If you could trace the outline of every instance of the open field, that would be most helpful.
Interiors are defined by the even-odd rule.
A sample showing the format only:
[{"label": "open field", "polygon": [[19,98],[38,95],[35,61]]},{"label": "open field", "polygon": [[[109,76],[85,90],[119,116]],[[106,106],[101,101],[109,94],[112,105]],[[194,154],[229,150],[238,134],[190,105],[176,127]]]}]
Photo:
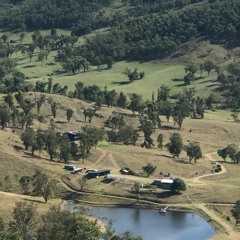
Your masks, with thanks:
[{"label": "open field", "polygon": [[[183,81],[180,80],[185,74],[183,65],[168,65],[155,62],[137,63],[139,62],[118,62],[109,70],[103,70],[99,71],[93,68],[88,71],[89,72],[72,75],[71,73],[53,74],[53,83],[57,82],[63,86],[66,85],[70,91],[75,89],[75,83],[79,81],[83,82],[86,85],[90,85],[97,84],[102,90],[106,85],[109,90],[115,89],[118,92],[131,93],[135,92],[141,94],[144,99],[151,99],[152,92],[155,92],[155,96],[157,96],[157,90],[162,85],[168,85],[171,89],[171,94],[175,94],[182,91],[184,87]],[[33,83],[37,80],[43,80],[47,81],[48,75],[51,75],[52,72],[56,72],[60,67],[59,63],[53,63],[54,53],[52,53],[49,57],[48,63],[43,65],[39,62],[35,62],[30,63],[28,58],[24,59],[23,63],[18,68],[30,79],[29,81]],[[211,90],[216,87],[216,83],[214,83],[216,75],[212,74],[194,82],[191,86],[197,90],[202,97],[206,97],[210,94]],[[122,73],[127,69],[125,68],[134,69],[137,67],[140,71],[145,71],[145,77],[140,80],[135,80],[134,82],[130,83],[126,75]]]},{"label": "open field", "polygon": [[[157,89],[162,85],[168,85],[171,89],[171,95],[181,92],[186,87],[181,79],[185,76],[184,66],[192,60],[201,63],[206,60],[210,60],[224,67],[226,64],[230,63],[234,59],[226,60],[227,50],[218,45],[211,44],[206,41],[198,41],[196,40],[188,43],[177,51],[178,52],[166,58],[149,62],[118,62],[113,65],[112,69],[107,70],[104,65],[102,70],[99,71],[95,66],[90,66],[89,71],[85,73],[81,72],[74,75],[64,72],[59,62],[55,60],[57,53],[56,51],[51,51],[47,59],[42,62],[38,61],[38,57],[39,49],[36,49],[31,62],[28,56],[24,55],[19,52],[13,54],[12,58],[16,60],[17,68],[24,73],[27,79],[34,84],[36,80],[47,81],[49,76],[53,77],[54,83],[58,82],[62,85],[66,85],[70,91],[75,89],[74,83],[80,81],[87,85],[95,84],[99,86],[103,89],[106,85],[109,90],[114,89],[118,92],[130,93],[135,92],[142,94],[144,99],[151,99],[153,91],[157,96]],[[219,85],[216,82],[216,74],[213,70],[208,77],[205,71],[200,79],[200,73],[196,74],[197,80],[189,86],[194,87],[197,91],[197,96],[206,97]],[[126,68],[133,69],[137,68],[141,71],[145,71],[145,77],[141,80],[137,80],[130,84],[127,76],[123,74]],[[32,42],[31,38],[32,32],[26,32],[22,44],[28,44]],[[11,33],[7,32],[9,39],[19,43],[19,34]],[[65,30],[57,29],[58,35],[69,35],[71,31]],[[84,43],[86,36],[80,37],[77,45],[80,45]],[[87,36],[95,35],[98,31],[107,31],[107,29],[100,29],[93,32]],[[42,35],[50,34],[50,30],[41,31]],[[232,54],[234,55],[234,50],[232,50]]]},{"label": "open field", "polygon": [[[110,168],[113,174],[119,174],[119,170],[123,167],[129,167],[140,173],[143,166],[150,162],[158,167],[155,174],[149,178],[129,177],[118,182],[107,183],[101,178],[88,181],[86,188],[93,191],[109,194],[115,194],[130,197],[134,200],[126,199],[119,200],[120,204],[135,203],[136,194],[132,193],[131,189],[135,181],[150,184],[160,172],[174,176],[182,177],[188,185],[187,191],[180,195],[172,194],[168,191],[159,189],[142,189],[140,196],[141,200],[147,199],[158,203],[185,204],[192,206],[198,204],[215,202],[234,203],[240,196],[239,179],[239,165],[225,164],[227,173],[206,178],[200,183],[194,183],[193,178],[211,173],[213,166],[206,156],[195,164],[189,164],[184,150],[178,159],[173,159],[165,149],[161,151],[155,147],[151,150],[139,148],[144,138],[141,133],[136,147],[130,146],[118,145],[106,142],[101,143],[97,149],[93,149],[91,154],[86,160],[84,164],[80,161],[69,161],[78,167],[93,168]],[[74,84],[79,81],[87,85],[97,84],[103,89],[106,85],[108,90],[114,89],[118,92],[122,91],[126,93],[136,92],[143,95],[143,99],[151,99],[153,90],[157,96],[157,89],[164,84],[171,88],[171,95],[181,92],[185,87],[180,79],[185,75],[184,66],[194,55],[175,57],[153,62],[119,62],[114,64],[112,69],[99,71],[94,67],[90,67],[89,72],[73,75],[63,72],[59,63],[55,61],[56,52],[51,52],[46,60],[42,63],[37,60],[37,52],[35,52],[31,63],[28,57],[16,52],[13,56],[17,62],[17,68],[25,74],[29,81],[33,83],[37,80],[46,81],[49,76],[53,77],[53,82],[68,86],[68,90],[74,90]],[[24,150],[20,139],[21,129],[16,129],[14,134],[9,128],[7,132],[0,131],[0,145],[1,159],[0,171],[2,172],[0,190],[20,193],[19,178],[23,175],[32,175],[36,168],[44,170],[51,178],[55,178],[59,183],[57,197],[64,198],[70,198],[75,197],[87,202],[113,203],[117,200],[113,198],[105,198],[97,196],[78,196],[65,190],[65,186],[62,182],[62,178],[66,178],[75,188],[79,189],[79,180],[84,174],[74,175],[70,174],[63,170],[63,163],[56,158],[51,163],[48,156],[45,152],[40,156],[38,152],[33,159],[29,152]],[[204,154],[211,153],[232,143],[240,145],[240,124],[234,123],[229,111],[205,111],[205,118],[201,120],[185,119],[180,133],[186,146],[190,141],[199,142]],[[52,117],[49,101],[53,98],[58,104],[57,116],[55,120],[58,131],[77,130],[85,125],[83,113],[83,109],[92,105],[76,99],[69,99],[63,96],[47,95],[47,103],[42,107],[40,115],[45,116],[45,123],[40,123],[34,119],[34,128],[47,128],[49,121]],[[195,87],[199,96],[206,97],[217,87],[216,78],[216,73],[212,72],[209,76],[203,72],[203,77],[195,81],[190,87]],[[138,117],[133,117],[131,111],[103,106],[100,113],[102,118],[94,117],[91,124],[101,127],[114,110],[126,113],[125,120],[135,127],[139,126]],[[153,136],[155,143],[158,135],[163,132],[164,138],[164,144],[168,142],[170,135],[178,130],[173,127],[173,122],[167,123],[162,116],[162,128],[156,130]],[[141,71],[145,71],[145,78],[129,83],[127,76],[123,74],[126,68],[134,69],[136,67]],[[213,46],[212,56],[208,56],[200,60],[215,58],[218,63],[225,65],[223,59],[226,53],[222,48]],[[69,106],[74,110],[75,114],[68,124],[66,117],[66,110]],[[9,210],[5,214],[7,219],[15,201],[4,198],[2,205],[7,202],[11,202]],[[206,51],[200,43],[198,52],[199,56]],[[38,94],[30,93],[27,97],[34,101]],[[31,33],[28,33],[24,41],[28,44],[31,40]],[[32,113],[37,117],[37,112],[35,108]],[[216,160],[221,160],[217,155],[213,155]],[[11,167],[7,166],[11,160]],[[80,45],[84,39],[80,39]],[[70,32],[63,32],[64,35]]]},{"label": "open field", "polygon": [[[89,180],[85,188],[87,190],[96,192],[96,194],[83,195],[69,192],[72,191],[61,181],[65,179],[75,190],[80,188],[79,181],[84,175],[84,173],[73,175],[63,169],[64,163],[55,158],[52,162],[45,151],[40,155],[37,151],[34,157],[30,156],[30,151],[26,151],[19,137],[23,130],[8,128],[0,133],[0,142],[1,162],[0,169],[2,173],[0,190],[21,193],[18,181],[22,175],[33,175],[35,169],[40,169],[44,171],[51,177],[58,181],[58,186],[56,197],[63,199],[78,199],[84,202],[103,204],[136,204],[136,194],[131,191],[134,181],[150,185],[160,172],[183,178],[187,184],[187,191],[180,195],[162,189],[152,188],[143,188],[140,192],[140,201],[144,204],[152,201],[156,204],[176,204],[187,207],[191,207],[206,203],[234,203],[239,199],[240,189],[238,185],[239,179],[239,166],[228,163],[223,163],[227,170],[225,174],[202,178],[198,181],[194,181],[195,178],[204,175],[211,174],[213,165],[207,156],[202,159],[198,160],[197,164],[189,164],[185,151],[182,152],[179,159],[173,159],[165,149],[161,150],[155,147],[149,150],[139,147],[143,140],[142,134],[136,146],[128,146],[106,142],[100,143],[97,149],[93,149],[91,154],[84,162],[71,160],[70,162],[78,167],[93,168],[110,168],[112,174],[119,175],[119,180],[111,182],[105,181],[102,177],[95,179]],[[210,154],[214,160],[221,161],[219,157],[213,153],[231,143],[239,144],[240,125],[233,122],[229,112],[217,110],[213,112],[206,112],[205,119],[197,120],[188,118],[184,120],[182,131],[179,131],[173,127],[173,122],[167,123],[162,116],[162,129],[156,129],[153,138],[156,145],[156,139],[159,133],[164,133],[164,143],[166,143],[173,132],[178,132],[182,135],[185,146],[191,141],[199,142],[204,154]],[[57,102],[59,106],[55,120],[57,129],[63,131],[80,129],[84,124],[83,109],[92,105],[82,101],[61,96],[47,95],[47,101],[41,109],[41,115],[45,116],[46,123],[40,123],[34,119],[34,128],[47,128],[52,116],[48,100],[52,98]],[[100,112],[103,118],[94,117],[92,123],[97,126],[103,126],[107,118],[115,111],[124,112],[126,121],[136,127],[140,124],[137,116],[133,116],[131,111],[103,106]],[[148,178],[144,177],[120,176],[119,170],[123,167],[129,167],[138,172],[142,172],[142,167],[150,162],[157,167],[156,172]],[[8,219],[10,210],[20,198],[10,199],[5,197],[2,201],[2,208],[9,200],[9,210],[3,214]],[[73,118],[68,124],[66,118],[66,111],[68,107],[74,108],[75,113]],[[28,93],[27,97],[33,102],[36,94]],[[122,196],[116,201],[116,197],[103,197],[104,194]],[[46,207],[40,204],[40,211],[45,211]],[[32,112],[36,118],[37,113],[35,108]],[[43,202],[42,197],[38,201]],[[192,131],[188,132],[191,127]]]}]

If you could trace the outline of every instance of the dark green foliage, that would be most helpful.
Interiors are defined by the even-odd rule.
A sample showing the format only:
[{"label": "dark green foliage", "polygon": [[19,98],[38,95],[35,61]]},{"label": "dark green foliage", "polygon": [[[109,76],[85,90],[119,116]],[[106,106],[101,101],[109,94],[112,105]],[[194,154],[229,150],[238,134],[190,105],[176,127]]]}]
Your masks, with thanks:
[{"label": "dark green foliage", "polygon": [[104,128],[98,128],[94,126],[89,125],[85,125],[87,126],[84,126],[79,134],[80,148],[80,152],[82,156],[84,163],[84,160],[87,154],[89,154],[92,147],[96,147],[98,143],[99,142],[104,140],[106,134]]},{"label": "dark green foliage", "polygon": [[111,240],[142,240],[142,238],[138,236],[136,237],[132,236],[132,235],[131,233],[127,231],[128,232],[124,232],[126,233],[119,235],[121,236],[116,235],[111,238]]},{"label": "dark green foliage", "polygon": [[[239,43],[238,23],[239,21],[239,2],[236,0],[227,1],[219,0],[204,5],[200,4],[190,8],[187,8],[181,11],[166,14],[162,14],[159,8],[160,13],[148,14],[140,17],[133,17],[131,12],[131,18],[125,17],[126,21],[121,21],[107,34],[99,35],[88,40],[83,49],[84,55],[88,56],[91,51],[92,56],[97,56],[100,63],[105,64],[110,56],[113,60],[132,59],[151,59],[165,56],[176,50],[178,46],[186,42],[191,38],[201,35],[206,37],[213,42],[218,42]],[[88,59],[92,64],[97,65],[96,59],[92,57]],[[190,68],[194,76],[197,69]],[[146,8],[145,4],[142,10]],[[143,14],[142,11],[137,14]],[[234,15],[233,18],[228,17]]]},{"label": "dark green foliage", "polygon": [[38,129],[36,135],[36,144],[37,148],[41,155],[41,153],[44,147],[45,141],[45,132],[40,129]]},{"label": "dark green foliage", "polygon": [[74,113],[74,110],[70,108],[69,109],[68,108],[66,113],[67,117],[67,121],[69,122],[72,117]]},{"label": "dark green foliage", "polygon": [[194,80],[194,76],[191,72],[189,73],[188,74],[184,76],[183,80],[185,84],[186,85],[190,85]]},{"label": "dark green foliage", "polygon": [[152,133],[153,135],[154,130],[154,126],[153,122],[145,117],[141,119],[140,120],[140,125],[139,130],[143,131],[144,135],[144,141],[141,146],[144,147],[148,148],[149,149],[153,147],[154,146],[153,139],[151,137]]},{"label": "dark green foliage", "polygon": [[127,104],[127,96],[122,92],[121,91],[117,99],[117,106],[122,108],[125,109]]},{"label": "dark green foliage", "polygon": [[179,156],[181,152],[183,147],[182,138],[180,134],[179,133],[175,133],[170,137],[170,141],[167,145],[166,143],[166,146],[171,154],[174,156],[172,157],[179,157]]},{"label": "dark green foliage", "polygon": [[222,149],[219,149],[217,152],[219,156],[223,158],[224,161],[226,161],[226,158],[229,157],[234,164],[239,163],[240,161],[240,152],[238,146],[234,144],[231,144],[226,147]]},{"label": "dark green foliage", "polygon": [[158,91],[158,96],[157,100],[159,101],[163,101],[165,102],[167,101],[169,97],[170,89],[168,86],[162,85],[161,85],[160,89]]},{"label": "dark green foliage", "polygon": [[225,162],[228,155],[228,153],[227,148],[222,148],[224,149],[219,149],[217,152],[219,156],[223,158],[223,159]]},{"label": "dark green foliage", "polygon": [[138,94],[134,93],[130,94],[129,95],[130,101],[129,108],[133,113],[134,115],[135,113],[136,112],[137,112],[141,113],[145,107],[143,101],[142,96]]},{"label": "dark green foliage", "polygon": [[4,96],[4,100],[7,105],[8,103],[9,108],[13,108],[14,104],[13,99],[13,97],[11,93],[8,93],[8,94]]},{"label": "dark green foliage", "polygon": [[70,153],[73,159],[77,159],[78,149],[78,145],[74,142],[73,141],[70,145]]},{"label": "dark green foliage", "polygon": [[40,223],[38,213],[37,215],[37,210],[36,206],[32,203],[22,202],[17,202],[15,207],[13,211],[13,219],[9,224],[9,232],[11,233],[15,233],[17,237],[13,239],[31,239],[35,236],[35,232],[39,226]]},{"label": "dark green foliage", "polygon": [[132,81],[137,80],[144,78],[145,74],[145,72],[143,71],[141,72],[140,73],[136,67],[133,71],[130,69],[126,69],[125,73],[128,77],[130,82],[134,82]]},{"label": "dark green foliage", "polygon": [[199,68],[198,65],[194,62],[190,62],[190,64],[189,62],[185,68],[185,72],[188,73],[189,73],[193,76],[192,77],[194,81],[194,76],[196,72],[197,72]]},{"label": "dark green foliage", "polygon": [[40,114],[40,110],[46,99],[46,95],[44,94],[40,94],[40,96],[36,103],[38,115]]},{"label": "dark green foliage", "polygon": [[48,176],[41,171],[39,170],[35,170],[35,172],[33,176],[32,177],[33,190],[33,194],[40,195],[43,193],[43,189],[46,184],[47,184],[48,180]]},{"label": "dark green foliage", "polygon": [[157,139],[158,145],[158,149],[159,147],[162,151],[163,145],[164,147],[163,142],[163,134],[161,134],[163,133],[159,134]]},{"label": "dark green foliage", "polygon": [[197,160],[203,157],[201,149],[199,145],[199,144],[191,142],[190,142],[188,146],[186,148],[187,155],[189,158],[189,163],[193,160],[194,160],[195,164]]},{"label": "dark green foliage", "polygon": [[57,110],[58,106],[56,102],[54,100],[51,104],[51,109],[53,117],[56,118]]},{"label": "dark green foliage", "polygon": [[125,124],[125,121],[123,116],[119,114],[114,114],[114,115],[109,117],[106,122],[105,125],[113,129],[111,130],[115,132],[121,129]]},{"label": "dark green foliage", "polygon": [[118,132],[117,135],[117,140],[118,142],[122,142],[126,145],[133,144],[131,145],[135,145],[139,137],[138,130],[133,128],[131,125],[127,125],[123,126]]},{"label": "dark green foliage", "polygon": [[22,140],[26,150],[28,150],[29,147],[33,147],[36,146],[36,135],[35,131],[31,128],[29,128],[25,130],[26,131],[22,133],[21,136],[21,140]]},{"label": "dark green foliage", "polygon": [[240,222],[240,200],[238,200],[235,204],[232,210],[231,211],[236,220],[236,224],[239,224]]},{"label": "dark green foliage", "polygon": [[9,227],[7,230],[2,221],[0,221],[1,225],[0,230],[0,236],[2,240],[18,240],[22,239],[27,240],[33,239],[44,240],[54,240],[52,239],[64,240],[68,239],[75,240],[81,239],[90,240],[97,240],[101,239],[102,235],[98,222],[92,220],[85,216],[83,211],[79,212],[72,213],[66,210],[62,210],[60,206],[51,206],[47,213],[43,214],[41,217],[38,215],[36,205],[31,203],[23,202],[17,202],[15,207],[13,211],[13,220],[9,223]]},{"label": "dark green foliage", "polygon": [[50,159],[51,160],[53,160],[53,157],[56,155],[56,151],[58,146],[58,138],[57,134],[54,130],[50,129],[46,130],[48,131],[45,131],[44,137],[44,141],[46,149],[47,153],[48,152]]},{"label": "dark green foliage", "polygon": [[88,109],[84,109],[83,113],[85,118],[85,123],[87,120],[88,117],[88,122],[91,123],[92,121],[92,119],[95,114],[95,110],[90,108],[86,108]]},{"label": "dark green foliage", "polygon": [[171,187],[171,191],[176,192],[181,192],[186,190],[186,186],[185,182],[181,179],[180,178],[176,178],[175,180],[174,178],[173,184],[172,182],[170,189]]},{"label": "dark green foliage", "polygon": [[148,176],[148,177],[155,172],[156,168],[156,166],[154,166],[150,163],[146,164],[148,165],[142,167],[142,169]]},{"label": "dark green foliage", "polygon": [[23,192],[23,194],[28,194],[29,192],[29,191],[31,184],[32,178],[28,176],[22,176],[19,181],[21,188]]},{"label": "dark green foliage", "polygon": [[38,229],[37,233],[38,237],[37,240],[51,240],[55,239],[62,240],[70,239],[75,240],[80,239],[99,240],[101,236],[101,232],[97,221],[90,220],[80,213],[71,213],[65,210],[61,210],[61,206],[52,206],[46,214],[42,216],[42,226]]},{"label": "dark green foliage", "polygon": [[116,91],[114,90],[109,91],[105,90],[104,93],[104,98],[106,103],[108,107],[114,107],[112,106],[116,103],[115,102],[117,95]]},{"label": "dark green foliage", "polygon": [[71,147],[69,141],[69,139],[67,135],[63,135],[62,137],[61,135],[60,142],[60,160],[62,160],[66,163],[68,163],[70,158]]},{"label": "dark green foliage", "polygon": [[2,104],[1,106],[0,104],[0,124],[3,130],[7,125],[7,124],[11,119],[10,110],[6,105]]},{"label": "dark green foliage", "polygon": [[215,66],[213,62],[209,60],[206,60],[204,63],[203,67],[206,72],[207,70],[208,76],[210,74],[211,70],[213,70]]},{"label": "dark green foliage", "polygon": [[45,202],[46,204],[49,199],[49,198],[53,196],[55,188],[56,188],[56,181],[52,179],[51,181],[48,177],[48,176],[41,171],[39,170],[35,170],[35,172],[33,176],[32,175],[33,194],[43,196]]}]

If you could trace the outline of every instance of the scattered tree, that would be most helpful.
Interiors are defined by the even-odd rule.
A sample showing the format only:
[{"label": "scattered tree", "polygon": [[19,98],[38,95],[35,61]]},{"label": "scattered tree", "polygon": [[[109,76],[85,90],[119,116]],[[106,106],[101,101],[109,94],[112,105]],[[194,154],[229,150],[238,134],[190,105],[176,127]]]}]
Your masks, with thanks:
[{"label": "scattered tree", "polygon": [[236,224],[239,224],[240,222],[240,200],[237,200],[232,210],[231,211],[233,215],[236,220]]},{"label": "scattered tree", "polygon": [[150,163],[146,164],[148,165],[142,167],[142,169],[148,176],[148,177],[154,173],[156,169],[156,166],[154,166]]},{"label": "scattered tree", "polygon": [[39,217],[37,213],[37,207],[33,203],[21,202],[17,202],[13,211],[13,220],[9,223],[10,228],[10,232],[15,233],[17,236],[16,240],[17,239],[21,239],[28,240],[33,239],[36,231],[37,230],[40,223]]},{"label": "scattered tree", "polygon": [[172,189],[170,190],[174,192],[178,192],[178,193],[182,191],[185,191],[186,190],[186,186],[185,182],[181,179],[180,178],[176,178],[171,185],[170,189]]},{"label": "scattered tree", "polygon": [[2,128],[2,130],[6,127],[8,123],[11,119],[10,110],[5,104],[1,104],[3,105],[0,105],[0,124]]},{"label": "scattered tree", "polygon": [[215,64],[210,60],[206,60],[204,63],[203,67],[206,72],[207,70],[208,76],[210,74],[211,70],[213,70],[215,68]]},{"label": "scattered tree", "polygon": [[79,179],[80,190],[83,191],[84,187],[85,188],[87,184],[87,179],[84,175],[83,177]]},{"label": "scattered tree", "polygon": [[51,104],[51,108],[52,114],[55,120],[56,117],[57,111],[57,109],[58,107],[56,102],[54,100]]},{"label": "scattered tree", "polygon": [[199,145],[199,144],[191,142],[190,142],[188,146],[186,148],[187,155],[189,158],[189,163],[193,160],[194,160],[195,164],[198,159],[202,158],[202,154],[201,149]]},{"label": "scattered tree", "polygon": [[131,125],[126,125],[124,126],[118,131],[117,136],[117,141],[122,142],[126,145],[133,144],[131,145],[135,145],[139,137],[138,130],[133,128]]},{"label": "scattered tree", "polygon": [[159,134],[157,139],[158,145],[158,149],[159,147],[162,151],[163,145],[164,147],[163,142],[163,134],[161,134],[163,133]]},{"label": "scattered tree", "polygon": [[26,150],[28,150],[29,146],[30,147],[34,148],[36,145],[36,135],[35,131],[31,128],[27,128],[21,135],[21,140],[22,140]]},{"label": "scattered tree", "polygon": [[28,176],[22,176],[19,181],[19,183],[21,187],[23,194],[28,194],[29,192],[29,191],[31,184],[32,178]]},{"label": "scattered tree", "polygon": [[67,117],[67,121],[69,122],[72,117],[74,113],[74,110],[70,108],[69,109],[68,108],[66,113]]},{"label": "scattered tree", "polygon": [[170,141],[166,146],[168,150],[173,156],[173,157],[177,157],[178,158],[181,152],[183,147],[182,138],[180,134],[179,133],[175,133],[170,137]]},{"label": "scattered tree", "polygon": [[69,162],[70,156],[71,147],[69,141],[69,139],[67,135],[63,135],[60,139],[60,158],[62,161],[63,159],[66,164]]}]

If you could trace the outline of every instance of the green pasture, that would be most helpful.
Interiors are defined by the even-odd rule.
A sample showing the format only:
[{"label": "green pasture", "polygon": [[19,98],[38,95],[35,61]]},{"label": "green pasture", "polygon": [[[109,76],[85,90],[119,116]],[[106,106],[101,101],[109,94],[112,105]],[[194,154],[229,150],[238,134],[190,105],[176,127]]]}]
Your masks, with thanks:
[{"label": "green pasture", "polygon": [[[51,51],[47,59],[42,62],[38,61],[38,57],[39,49],[36,49],[31,62],[27,54],[24,55],[19,52],[13,54],[12,58],[16,60],[17,68],[25,74],[27,80],[34,83],[38,80],[47,81],[48,77],[51,76],[54,82],[58,82],[62,85],[67,85],[69,90],[71,91],[75,89],[75,83],[79,81],[83,82],[86,85],[91,85],[95,84],[104,89],[105,85],[110,90],[114,89],[118,92],[131,93],[138,93],[142,95],[144,99],[151,99],[153,91],[157,97],[157,89],[159,89],[161,85],[167,85],[171,89],[170,96],[180,92],[187,87],[194,87],[197,91],[197,95],[203,97],[207,97],[211,92],[218,85],[215,80],[216,78],[216,73],[212,72],[208,77],[204,71],[202,79],[199,74],[195,74],[197,79],[190,86],[185,86],[182,80],[185,74],[184,68],[186,61],[169,58],[164,60],[145,62],[128,62],[124,61],[115,63],[111,69],[105,69],[105,66],[102,66],[102,70],[97,70],[96,66],[91,66],[88,72],[84,73],[81,68],[81,72],[74,75],[70,72],[68,73],[64,72],[59,62],[55,62],[56,51]],[[127,76],[123,74],[127,68],[133,70],[137,67],[139,71],[145,71],[145,77],[141,80],[135,80],[134,82],[130,83]],[[9,40],[13,40],[17,43],[19,43],[19,37],[20,33],[0,32],[0,35],[4,33],[8,35]],[[32,42],[32,32],[25,32],[25,37],[23,40],[22,44],[28,44]],[[70,35],[70,31],[68,30],[57,29],[58,35]],[[87,35],[88,36],[92,36],[99,32],[107,31],[107,29],[100,29]],[[79,38],[78,45],[84,44],[85,36]],[[42,35],[50,34],[50,30],[45,30],[41,31]],[[191,56],[190,54],[188,61],[192,59],[196,59],[197,56]],[[114,8],[118,8],[121,4],[118,3]],[[203,48],[200,48],[201,51],[203,52]]]},{"label": "green pasture", "polygon": [[[111,70],[98,70],[94,67],[91,67],[89,71],[85,73],[81,72],[74,75],[70,73],[64,73],[61,68],[60,64],[55,62],[54,59],[55,55],[53,51],[45,62],[42,63],[37,61],[37,55],[34,56],[31,64],[28,57],[27,57],[19,61],[20,63],[18,66],[19,70],[23,72],[29,80],[33,83],[37,80],[47,81],[48,76],[52,75],[54,82],[58,82],[62,85],[67,85],[70,90],[74,90],[76,82],[80,81],[87,85],[97,84],[102,90],[106,85],[109,90],[115,89],[117,92],[132,93],[138,93],[142,95],[144,99],[151,99],[153,90],[157,96],[157,90],[161,85],[165,85],[169,86],[171,90],[171,94],[175,94],[182,91],[186,87],[181,79],[185,76],[184,65],[168,64],[162,64],[158,62],[146,62],[142,63],[136,62],[119,62],[114,64]],[[211,91],[215,86],[214,80],[216,75],[210,75],[210,76],[197,80],[189,86],[194,87],[198,91],[198,95],[205,97],[209,95]],[[137,67],[139,71],[145,71],[145,77],[140,80],[135,80],[134,82],[130,83],[127,76],[123,74],[127,67],[128,68],[133,70]]]}]

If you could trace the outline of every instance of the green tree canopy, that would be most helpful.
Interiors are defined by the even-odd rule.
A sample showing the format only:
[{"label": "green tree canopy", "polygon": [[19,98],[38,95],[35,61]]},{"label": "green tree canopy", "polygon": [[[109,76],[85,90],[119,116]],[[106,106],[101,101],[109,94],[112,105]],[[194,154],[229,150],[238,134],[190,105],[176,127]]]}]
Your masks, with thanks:
[{"label": "green tree canopy", "polygon": [[186,190],[186,186],[185,182],[181,179],[180,178],[176,178],[171,185],[170,189],[172,190],[170,191],[177,192],[178,192],[178,193]]},{"label": "green tree canopy", "polygon": [[170,137],[170,141],[166,146],[168,150],[173,156],[174,157],[179,157],[180,154],[183,148],[182,138],[180,134],[179,133],[175,133]]},{"label": "green tree canopy", "polygon": [[195,164],[197,160],[203,157],[202,154],[201,148],[200,148],[199,144],[191,142],[190,142],[188,146],[186,148],[187,155],[189,158],[189,163],[193,160],[194,160]]},{"label": "green tree canopy", "polygon": [[156,168],[156,166],[154,166],[150,163],[148,163],[148,164],[142,167],[142,169],[148,176],[148,177],[155,172]]}]

